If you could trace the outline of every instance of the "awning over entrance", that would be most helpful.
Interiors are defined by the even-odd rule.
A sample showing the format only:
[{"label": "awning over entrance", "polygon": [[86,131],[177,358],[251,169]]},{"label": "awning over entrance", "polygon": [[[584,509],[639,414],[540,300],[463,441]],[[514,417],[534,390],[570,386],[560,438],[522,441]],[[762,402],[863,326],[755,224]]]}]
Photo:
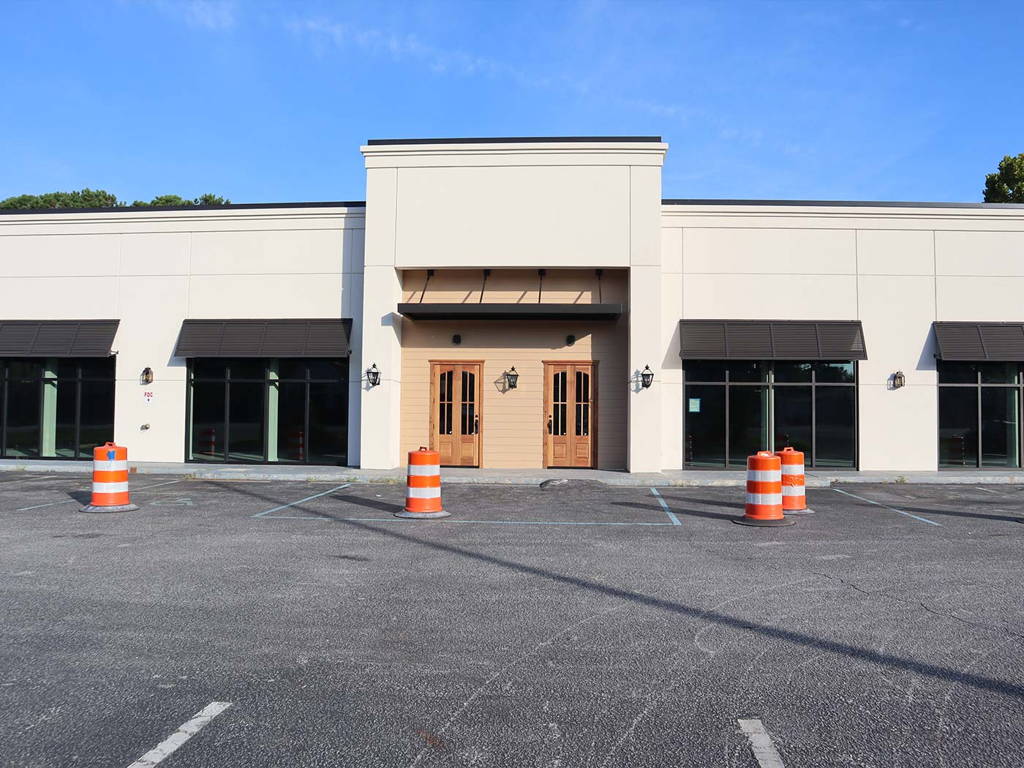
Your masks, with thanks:
[{"label": "awning over entrance", "polygon": [[20,356],[31,357],[109,357],[120,320],[0,320],[0,356],[9,357]]},{"label": "awning over entrance", "polygon": [[528,303],[402,303],[398,305],[398,312],[408,318],[418,320],[509,320],[513,319],[564,320],[614,320],[623,314],[624,306],[618,303],[561,304],[532,302]]},{"label": "awning over entrance", "polygon": [[724,320],[681,320],[680,325],[680,352],[683,359],[792,360],[867,360],[861,321]]},{"label": "awning over entrance", "polygon": [[943,360],[954,361],[973,361],[1024,362],[1024,323],[970,322],[933,322],[937,345],[936,357]]},{"label": "awning over entrance", "polygon": [[300,357],[347,357],[350,352],[351,319],[271,319],[249,320],[184,320],[175,351],[176,357],[273,357],[277,358]]}]

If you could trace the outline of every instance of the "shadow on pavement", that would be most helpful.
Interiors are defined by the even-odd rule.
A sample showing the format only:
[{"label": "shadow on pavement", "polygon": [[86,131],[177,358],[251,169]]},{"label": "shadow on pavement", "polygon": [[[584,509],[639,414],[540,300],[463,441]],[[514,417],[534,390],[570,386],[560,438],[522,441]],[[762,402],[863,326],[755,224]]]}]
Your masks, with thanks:
[{"label": "shadow on pavement", "polygon": [[[365,522],[344,519],[319,510],[306,510],[311,514],[319,515],[330,521],[380,536],[463,557],[521,573],[535,576],[595,593],[733,629],[750,631],[765,637],[829,653],[841,654],[857,660],[914,673],[933,678],[1017,698],[1024,699],[1024,685],[1012,683],[963,671],[909,659],[762,623],[733,617],[714,610],[701,608],[632,591],[575,576],[567,575],[467,549],[453,544],[432,541]],[[271,503],[275,500],[244,488],[234,486],[233,491]],[[444,520],[421,522],[423,532],[437,532]],[[339,500],[351,501],[352,497],[340,495]]]}]

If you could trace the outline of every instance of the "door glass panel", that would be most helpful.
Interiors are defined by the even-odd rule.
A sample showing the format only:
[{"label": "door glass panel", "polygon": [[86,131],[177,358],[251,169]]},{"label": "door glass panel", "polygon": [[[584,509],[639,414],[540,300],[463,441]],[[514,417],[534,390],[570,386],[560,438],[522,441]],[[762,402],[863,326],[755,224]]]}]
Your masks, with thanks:
[{"label": "door glass panel", "polygon": [[77,403],[77,390],[78,384],[73,378],[69,380],[58,380],[57,386],[56,409],[55,454],[59,457],[72,458],[76,457],[78,447],[75,442],[75,430]]},{"label": "door glass panel", "polygon": [[347,460],[347,385],[342,382],[325,382],[323,383],[311,383],[309,389],[309,461],[314,463],[344,465]]},{"label": "door glass panel", "polygon": [[726,365],[724,361],[689,360],[684,362],[684,371],[687,382],[725,382]]},{"label": "door glass panel", "polygon": [[305,431],[306,383],[293,381],[277,383],[278,397],[277,454],[279,462],[292,463],[301,463],[307,461],[308,437]]},{"label": "door glass panel", "polygon": [[737,386],[729,388],[728,402],[729,414],[729,464],[733,466],[746,466],[747,456],[767,448],[767,388],[758,386]]},{"label": "door glass panel", "polygon": [[981,406],[982,466],[1007,467],[1015,467],[1019,466],[1018,455],[1019,425],[1018,402],[1019,394],[1017,388],[1001,387],[981,387]]},{"label": "door glass panel", "polygon": [[[92,381],[86,380],[81,382],[80,438],[79,452],[82,457],[91,457],[93,449],[109,441],[113,441],[114,431],[114,381]],[[60,401],[58,396],[58,417],[60,412]],[[61,387],[66,384],[62,382]]]},{"label": "door glass panel", "polygon": [[977,388],[940,387],[938,395],[939,401],[939,467],[976,467],[978,463],[977,449],[978,393]]},{"label": "door glass panel", "polygon": [[685,462],[695,466],[726,466],[725,428],[725,386],[705,385],[686,385],[685,390]]},{"label": "door glass panel", "polygon": [[552,425],[551,434],[558,436],[564,436],[567,432],[567,399],[568,395],[567,388],[568,380],[566,371],[554,373],[552,385]]},{"label": "door glass panel", "polygon": [[262,462],[264,458],[264,404],[265,384],[256,382],[248,383],[233,381],[230,386],[230,398],[229,407],[230,429],[228,462]]},{"label": "door glass panel", "polygon": [[811,387],[795,386],[781,386],[774,388],[774,443],[776,451],[788,446],[805,453],[804,462],[809,466],[812,462],[812,402]]},{"label": "door glass panel", "polygon": [[462,396],[460,413],[461,417],[461,435],[472,435],[476,434],[475,384],[476,380],[475,374],[467,371],[462,371],[461,376]]},{"label": "door glass panel", "polygon": [[820,362],[815,364],[815,379],[817,383],[854,383],[854,362]]},{"label": "door glass panel", "polygon": [[225,384],[221,382],[208,382],[198,381],[193,384],[192,399],[192,459],[198,461],[224,461],[225,409]]},{"label": "door glass panel", "polygon": [[855,387],[817,387],[815,392],[816,422],[816,467],[855,467],[856,436],[855,419]]},{"label": "door glass panel", "polygon": [[978,364],[980,375],[981,383],[1017,384],[1019,363],[1001,363],[987,362]]},{"label": "door glass panel", "polygon": [[451,435],[453,427],[452,420],[452,404],[453,394],[452,390],[453,382],[453,371],[449,370],[440,372],[438,380],[439,403],[438,426],[439,434],[444,435]]},{"label": "door glass panel", "polygon": [[590,374],[583,371],[576,371],[576,399],[575,414],[576,418],[575,429],[576,436],[589,436],[590,417]]},{"label": "door glass panel", "polygon": [[766,365],[758,361],[733,361],[728,363],[729,380],[733,382],[757,382],[766,380]]},{"label": "door glass panel", "polygon": [[978,378],[976,364],[968,362],[953,362],[939,361],[937,365],[939,383],[977,383]]},{"label": "door glass panel", "polygon": [[[6,457],[39,457],[41,423],[41,381],[25,381],[9,380],[7,385],[6,432]],[[16,361],[12,365],[12,369],[17,365]],[[23,372],[27,372],[26,368],[21,368]]]}]

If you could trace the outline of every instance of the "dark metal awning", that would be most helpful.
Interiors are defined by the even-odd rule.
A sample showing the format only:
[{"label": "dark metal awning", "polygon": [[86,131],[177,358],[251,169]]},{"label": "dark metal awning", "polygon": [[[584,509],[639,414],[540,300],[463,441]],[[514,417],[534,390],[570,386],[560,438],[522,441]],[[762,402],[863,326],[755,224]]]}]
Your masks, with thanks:
[{"label": "dark metal awning", "polygon": [[0,356],[55,357],[109,357],[112,353],[112,344],[119,324],[119,320],[0,320]]},{"label": "dark metal awning", "polygon": [[727,320],[681,320],[680,325],[680,354],[686,359],[867,360],[861,321]]},{"label": "dark metal awning", "polygon": [[184,320],[175,351],[176,357],[344,357],[350,354],[350,341],[351,319],[249,319],[245,320]]},{"label": "dark metal awning", "polygon": [[933,322],[937,346],[936,357],[943,360],[956,361],[977,361],[1024,362],[1024,323],[970,322]]},{"label": "dark metal awning", "polygon": [[565,320],[613,320],[622,315],[624,308],[621,304],[495,303],[400,303],[397,311],[407,318],[419,320],[508,320],[512,319]]}]

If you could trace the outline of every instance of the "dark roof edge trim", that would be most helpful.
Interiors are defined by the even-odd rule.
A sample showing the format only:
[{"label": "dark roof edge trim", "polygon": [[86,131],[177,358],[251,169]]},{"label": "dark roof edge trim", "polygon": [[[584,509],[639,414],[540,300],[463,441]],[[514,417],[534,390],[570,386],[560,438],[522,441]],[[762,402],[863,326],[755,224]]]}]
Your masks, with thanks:
[{"label": "dark roof edge trim", "polygon": [[137,213],[183,211],[202,211],[264,209],[322,208],[341,207],[366,207],[365,201],[315,201],[311,202],[249,203],[218,205],[174,206],[143,206],[138,207],[126,206],[95,208],[53,208],[31,209],[1,209],[0,215],[70,214],[81,213]]},{"label": "dark roof edge trim", "polygon": [[621,316],[626,309],[622,303],[581,304],[537,303],[425,303],[399,303],[397,309],[398,313],[413,319],[560,319],[611,319]]},{"label": "dark roof edge trim", "polygon": [[615,142],[644,143],[661,143],[662,137],[658,136],[553,136],[551,137],[487,137],[391,139],[369,139],[366,144],[372,146],[397,145],[458,144],[530,143],[592,143]]},{"label": "dark roof edge trim", "polygon": [[806,200],[728,199],[674,199],[670,198],[660,201],[664,205],[778,206],[862,207],[930,208],[1008,209],[1024,209],[1024,204],[1014,203],[937,202],[887,201]]}]

